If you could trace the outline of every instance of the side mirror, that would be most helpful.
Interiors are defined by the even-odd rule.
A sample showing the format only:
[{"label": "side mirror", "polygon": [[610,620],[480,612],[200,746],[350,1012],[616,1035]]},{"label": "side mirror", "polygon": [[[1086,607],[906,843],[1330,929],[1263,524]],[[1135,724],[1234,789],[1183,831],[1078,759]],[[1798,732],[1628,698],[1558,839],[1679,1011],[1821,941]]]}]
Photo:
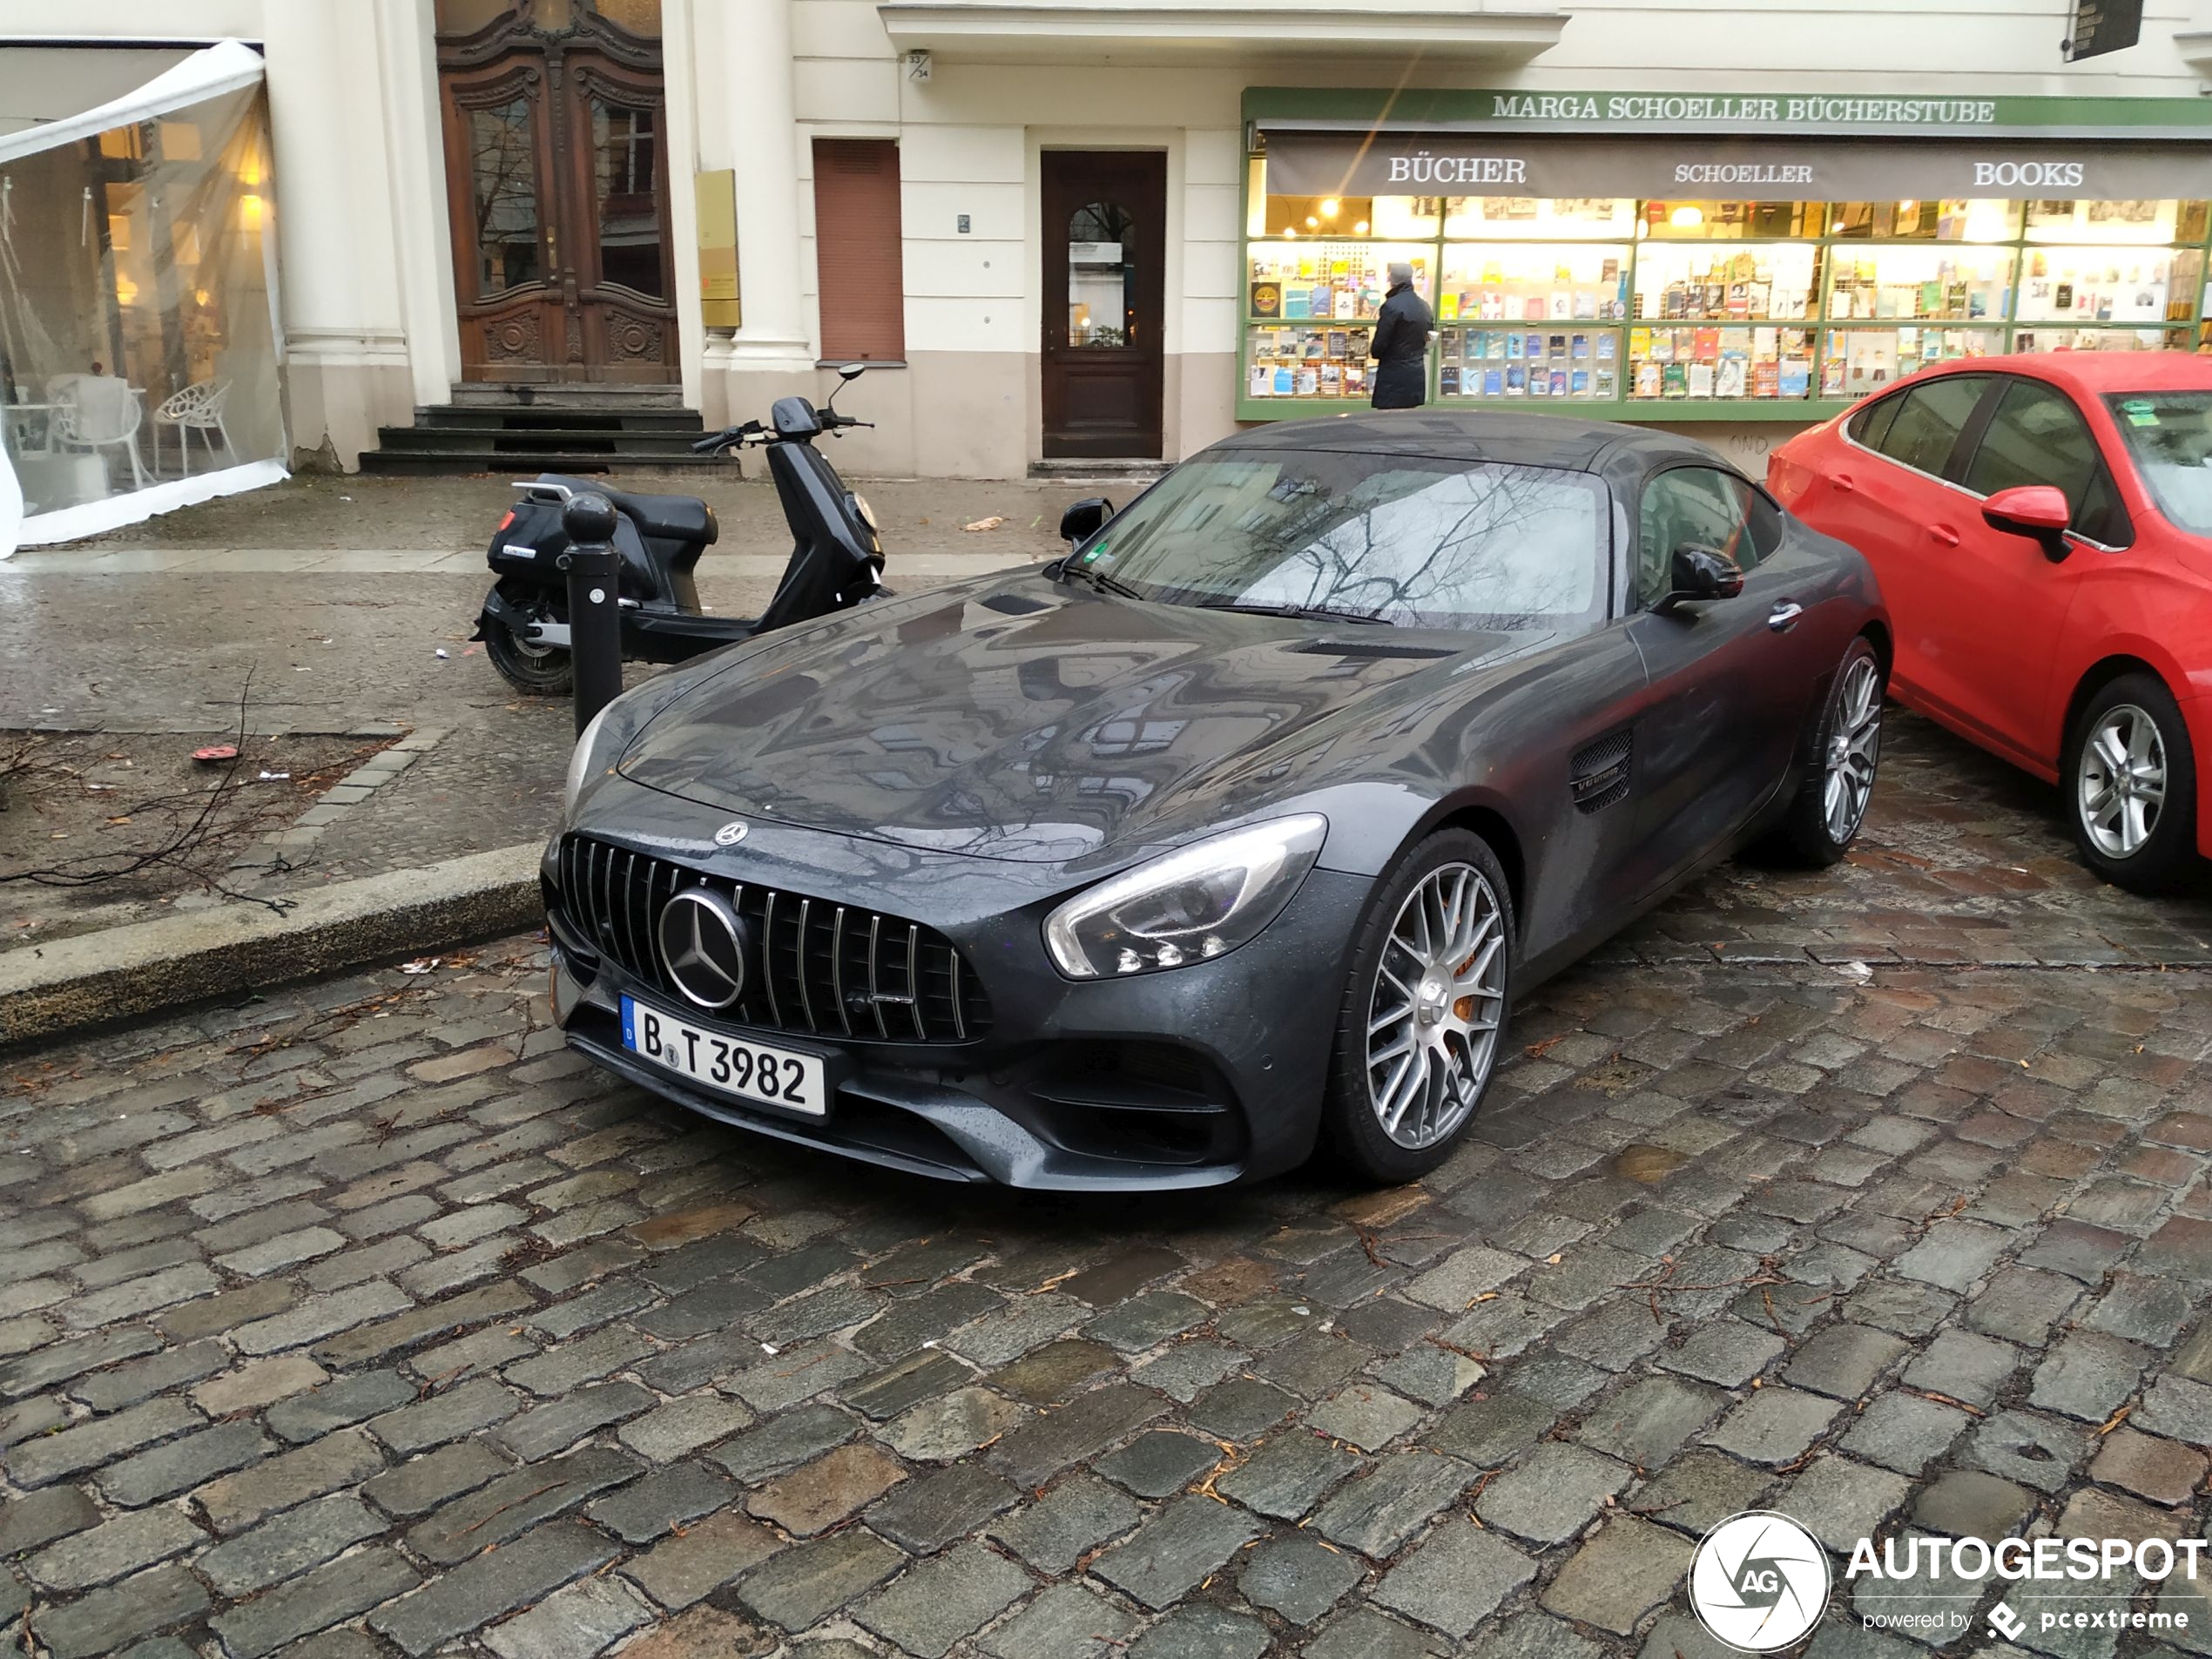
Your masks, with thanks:
[{"label": "side mirror", "polygon": [[856,380],[867,371],[867,364],[861,362],[847,362],[835,370],[840,381],[847,382]]},{"label": "side mirror", "polygon": [[1101,496],[1077,501],[1064,510],[1059,527],[1059,537],[1072,546],[1089,539],[1111,518],[1115,509],[1110,501]]},{"label": "side mirror", "polygon": [[1675,548],[1670,561],[1671,590],[1653,609],[1662,613],[1682,604],[1737,597],[1745,583],[1742,569],[1735,560],[1716,548],[1687,543]]},{"label": "side mirror", "polygon": [[2063,492],[2053,485],[2027,485],[2000,490],[1985,500],[1981,510],[1985,523],[2001,532],[2023,536],[2038,542],[2047,558],[2055,563],[2067,557],[2071,550],[2065,535],[2072,513]]}]

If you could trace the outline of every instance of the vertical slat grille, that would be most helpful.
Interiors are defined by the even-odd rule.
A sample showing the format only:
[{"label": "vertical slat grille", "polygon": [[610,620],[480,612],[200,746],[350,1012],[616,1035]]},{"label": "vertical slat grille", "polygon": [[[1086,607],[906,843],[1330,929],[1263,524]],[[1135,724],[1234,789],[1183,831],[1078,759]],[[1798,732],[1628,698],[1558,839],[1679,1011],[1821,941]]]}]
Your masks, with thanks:
[{"label": "vertical slat grille", "polygon": [[991,1021],[982,987],[948,939],[918,923],[860,908],[730,881],[638,852],[575,835],[565,839],[556,862],[569,930],[642,985],[676,997],[657,928],[663,907],[684,887],[705,884],[730,900],[752,942],[745,990],[738,1004],[721,1016],[738,1023],[806,1034],[898,1042],[962,1042],[985,1035]]},{"label": "vertical slat grille", "polygon": [[836,911],[831,949],[831,971],[833,993],[844,1035],[852,1035],[853,1028],[849,1007],[845,995],[842,964],[847,911],[846,907],[840,906]]}]

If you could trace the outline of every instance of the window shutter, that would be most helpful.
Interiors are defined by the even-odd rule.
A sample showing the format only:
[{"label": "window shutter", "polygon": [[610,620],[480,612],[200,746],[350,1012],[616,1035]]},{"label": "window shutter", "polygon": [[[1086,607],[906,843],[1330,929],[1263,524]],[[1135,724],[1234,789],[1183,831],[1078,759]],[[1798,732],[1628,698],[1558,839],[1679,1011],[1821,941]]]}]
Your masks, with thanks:
[{"label": "window shutter", "polygon": [[897,361],[904,358],[901,229],[898,152],[894,141],[817,138],[813,143],[815,226],[823,355],[827,361]]}]

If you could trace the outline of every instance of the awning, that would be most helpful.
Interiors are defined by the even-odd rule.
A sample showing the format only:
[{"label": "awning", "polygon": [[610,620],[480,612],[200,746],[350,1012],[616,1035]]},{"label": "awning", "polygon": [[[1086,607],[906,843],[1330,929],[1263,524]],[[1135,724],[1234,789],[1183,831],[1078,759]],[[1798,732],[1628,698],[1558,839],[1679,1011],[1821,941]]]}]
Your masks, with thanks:
[{"label": "awning", "polygon": [[1732,138],[1696,134],[1611,138],[1504,133],[1288,131],[1265,123],[1268,191],[1285,195],[1465,195],[1834,200],[2081,198],[2123,201],[2202,194],[2212,178],[2212,145],[2052,140],[2034,145],[1977,141]]},{"label": "awning", "polygon": [[[149,470],[138,440],[158,445],[165,399],[130,386],[138,417],[111,436],[56,430],[59,404],[18,381],[15,404],[5,406],[11,437],[0,438],[0,561],[22,546],[76,540],[188,504],[280,481],[289,475],[281,461],[281,413],[274,364],[281,349],[272,242],[259,237],[259,196],[255,196],[257,253],[239,302],[260,305],[267,319],[257,347],[266,388],[257,402],[243,389],[249,372],[232,365],[214,398],[218,413],[197,425],[212,464],[216,430],[230,464],[192,470],[182,452],[187,428],[167,417],[184,476],[161,477],[158,448]],[[206,47],[11,44],[0,53],[0,165],[33,169],[66,164],[60,152],[111,131],[190,111],[258,87],[265,77],[261,54],[241,43],[227,39]],[[37,243],[40,212],[52,218],[51,194],[0,192],[0,297],[36,315],[24,273],[50,270]],[[56,474],[77,468],[98,470],[128,444],[133,489],[106,490],[56,484]],[[258,407],[278,434],[260,456],[231,450],[232,434],[249,430]],[[212,272],[221,260],[223,239],[217,219],[195,231],[195,261]],[[233,179],[218,189],[179,188],[177,200],[201,199],[224,212],[247,189]],[[51,384],[59,361],[50,327],[37,377]],[[218,167],[212,150],[179,185],[198,185]],[[219,395],[232,380],[240,384],[224,416]],[[82,324],[80,311],[65,307],[58,314]],[[20,452],[24,442],[36,442],[35,457]]]},{"label": "awning", "polygon": [[0,53],[0,138],[60,120],[124,97],[189,57],[192,47],[122,47],[90,49],[71,46],[34,46],[10,44]]},{"label": "awning", "polygon": [[0,162],[11,160],[145,120],[261,81],[264,64],[260,54],[234,40],[196,51],[184,49],[13,46],[0,53]]}]

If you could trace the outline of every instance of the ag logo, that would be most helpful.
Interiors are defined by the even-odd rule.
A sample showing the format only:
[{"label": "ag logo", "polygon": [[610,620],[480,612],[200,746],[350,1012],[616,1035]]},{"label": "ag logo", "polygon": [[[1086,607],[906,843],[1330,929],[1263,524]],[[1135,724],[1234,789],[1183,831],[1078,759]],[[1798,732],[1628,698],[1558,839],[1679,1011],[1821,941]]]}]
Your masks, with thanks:
[{"label": "ag logo", "polygon": [[1754,1653],[1771,1652],[1797,1642],[1812,1628],[1825,1608],[1831,1588],[1829,1564],[1822,1546],[1792,1519],[1772,1512],[1750,1511],[1730,1517],[1711,1528],[1697,1548],[1689,1575],[1689,1596],[1693,1609],[1709,1633],[1730,1648]]}]

